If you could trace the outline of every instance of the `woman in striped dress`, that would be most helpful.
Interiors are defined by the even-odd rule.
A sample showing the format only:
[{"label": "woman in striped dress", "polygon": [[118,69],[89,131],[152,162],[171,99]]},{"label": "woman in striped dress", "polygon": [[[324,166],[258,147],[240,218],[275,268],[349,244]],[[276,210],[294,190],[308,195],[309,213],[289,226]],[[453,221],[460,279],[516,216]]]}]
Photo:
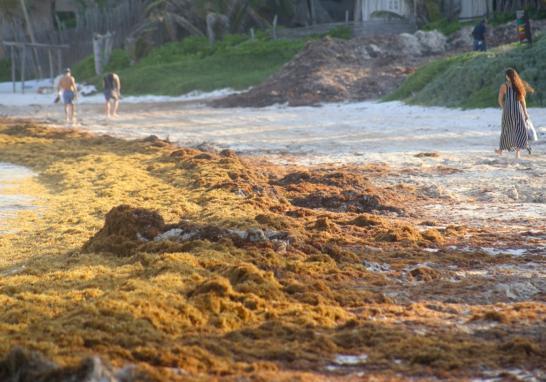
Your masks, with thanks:
[{"label": "woman in striped dress", "polygon": [[502,129],[499,148],[495,152],[500,155],[504,151],[515,151],[516,158],[520,158],[520,150],[525,149],[530,150],[528,139],[526,124],[528,117],[525,99],[527,92],[534,92],[533,88],[523,81],[515,70],[511,68],[505,71],[506,83],[502,85],[499,90],[498,101],[500,106],[503,110],[502,121]]}]

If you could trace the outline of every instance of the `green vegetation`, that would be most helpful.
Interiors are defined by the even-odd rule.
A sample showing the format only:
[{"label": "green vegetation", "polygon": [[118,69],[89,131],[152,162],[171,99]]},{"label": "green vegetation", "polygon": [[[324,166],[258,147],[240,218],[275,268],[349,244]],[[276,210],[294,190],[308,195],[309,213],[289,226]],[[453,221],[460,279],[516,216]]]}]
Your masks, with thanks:
[{"label": "green vegetation", "polygon": [[444,18],[442,19],[427,23],[422,29],[428,31],[437,30],[444,34],[444,35],[449,36],[454,33],[458,31],[463,27],[471,25],[475,25],[477,23],[474,21],[468,21],[462,22],[458,20],[449,21],[448,19]]},{"label": "green vegetation", "polygon": [[326,35],[336,38],[345,39],[347,40],[352,38],[353,32],[351,27],[347,26],[339,26],[330,30]]},{"label": "green vegetation", "polygon": [[[96,76],[94,62],[94,57],[91,55],[72,67],[72,71],[79,82],[83,79],[91,79],[98,80],[98,77]],[[125,51],[120,49],[113,50],[111,58],[109,64],[105,67],[106,71],[114,71],[116,72],[128,67],[129,67],[129,59]]]},{"label": "green vegetation", "polygon": [[401,100],[411,104],[417,104],[429,106],[441,106],[471,108],[494,107],[497,103],[498,87],[504,82],[504,72],[506,68],[513,67],[520,72],[521,76],[536,89],[536,93],[529,95],[528,104],[532,106],[544,106],[546,102],[545,96],[546,78],[541,74],[546,72],[546,37],[539,39],[531,48],[517,44],[506,45],[485,53],[467,53],[442,59],[426,65],[410,76],[398,90],[388,96],[383,100]]},{"label": "green vegetation", "polygon": [[4,60],[0,60],[0,82],[12,81],[11,80],[11,64],[9,60],[7,59],[2,59]]},{"label": "green vegetation", "polygon": [[[506,12],[496,12],[489,18],[488,22],[492,25],[501,25],[509,22],[514,21],[516,16],[515,11],[510,11]],[[529,8],[528,11],[529,17],[534,20],[542,19],[546,19],[546,10],[540,10]]]},{"label": "green vegetation", "polygon": [[[180,42],[169,43],[155,49],[135,65],[130,66],[129,59],[123,50],[115,50],[106,71],[117,71],[122,78],[124,94],[145,94],[178,95],[195,90],[208,91],[229,87],[236,89],[243,89],[261,82],[276,71],[302,49],[306,40],[270,40],[260,35],[254,42],[245,36],[231,35],[211,47],[205,37],[189,37]],[[90,56],[72,68],[78,80],[100,85],[100,76],[95,76],[93,58]]]}]

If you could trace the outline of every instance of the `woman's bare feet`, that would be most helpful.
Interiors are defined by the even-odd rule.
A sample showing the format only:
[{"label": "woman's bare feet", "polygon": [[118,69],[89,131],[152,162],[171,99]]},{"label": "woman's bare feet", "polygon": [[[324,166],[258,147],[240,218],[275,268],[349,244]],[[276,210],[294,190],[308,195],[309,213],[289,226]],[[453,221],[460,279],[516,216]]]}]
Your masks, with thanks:
[{"label": "woman's bare feet", "polygon": [[516,159],[520,159],[520,151],[518,148],[515,152],[515,155]]},{"label": "woman's bare feet", "polygon": [[501,154],[502,156],[502,150],[500,149],[495,149],[495,153],[500,156]]}]

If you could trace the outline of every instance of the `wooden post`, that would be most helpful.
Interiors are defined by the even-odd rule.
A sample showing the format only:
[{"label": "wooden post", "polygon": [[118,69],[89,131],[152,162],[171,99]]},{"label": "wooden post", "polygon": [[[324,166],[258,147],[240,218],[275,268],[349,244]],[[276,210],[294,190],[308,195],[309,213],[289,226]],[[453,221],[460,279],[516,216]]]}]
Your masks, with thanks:
[{"label": "wooden post", "polygon": [[105,40],[104,40],[103,36],[99,35],[100,34],[95,34],[92,41],[93,45],[94,61],[96,74],[99,75],[103,73],[103,57],[102,57],[104,45]]},{"label": "wooden post", "polygon": [[208,13],[206,19],[207,34],[209,41],[210,46],[213,47],[215,44],[216,36],[215,38],[214,23],[215,18],[212,13]]},{"label": "wooden post", "polygon": [[23,46],[22,50],[21,75],[21,79],[22,85],[21,83],[21,88],[23,95],[25,92],[25,81],[26,61],[26,46]]},{"label": "wooden post", "polygon": [[362,0],[355,0],[354,13],[353,18],[354,22],[362,21]]},{"label": "wooden post", "polygon": [[111,58],[113,48],[114,40],[114,34],[110,32],[107,32],[105,36],[105,41],[103,47],[104,48],[103,55],[103,67],[107,67],[106,66],[109,62]]},{"label": "wooden post", "polygon": [[349,11],[348,8],[345,12],[345,24],[349,24]]},{"label": "wooden post", "polygon": [[54,74],[53,61],[53,57],[52,53],[51,48],[48,48],[48,55],[50,76],[52,84],[54,83]]},{"label": "wooden post", "polygon": [[11,75],[12,79],[13,93],[16,93],[16,71],[15,64],[16,66],[15,53],[15,47],[13,46],[12,45],[10,49],[11,55]]},{"label": "wooden post", "polygon": [[[33,44],[37,43],[36,42],[33,31],[31,22],[29,17],[27,8],[25,2],[25,0],[20,0],[20,2],[23,13],[25,20],[25,22],[30,39]],[[36,47],[34,47],[33,50],[34,58],[36,66],[38,70],[38,77],[42,78],[43,76],[42,68],[39,60],[39,56]]]},{"label": "wooden post", "polygon": [[61,72],[62,74],[62,52],[60,48],[58,48],[57,51],[57,65],[58,71],[57,69],[57,74],[58,76]]},{"label": "wooden post", "polygon": [[276,13],[273,20],[272,29],[273,39],[276,40],[277,38],[277,30],[278,16]]},{"label": "wooden post", "polygon": [[254,28],[250,28],[250,36],[252,41],[256,40],[255,39],[255,32]]},{"label": "wooden post", "polygon": [[310,0],[309,5],[310,3],[310,13],[312,25],[316,25],[316,13],[315,0]]}]

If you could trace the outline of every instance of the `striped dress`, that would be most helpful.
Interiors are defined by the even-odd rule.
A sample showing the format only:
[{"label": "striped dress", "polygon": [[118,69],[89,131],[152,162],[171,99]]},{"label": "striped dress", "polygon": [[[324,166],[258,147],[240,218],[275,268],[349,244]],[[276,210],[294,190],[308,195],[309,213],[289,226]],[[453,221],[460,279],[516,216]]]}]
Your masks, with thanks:
[{"label": "striped dress", "polygon": [[516,149],[528,149],[528,140],[525,117],[524,111],[522,106],[518,99],[516,91],[508,84],[505,98],[502,119],[502,130],[500,140],[500,149],[505,150],[512,151]]}]

